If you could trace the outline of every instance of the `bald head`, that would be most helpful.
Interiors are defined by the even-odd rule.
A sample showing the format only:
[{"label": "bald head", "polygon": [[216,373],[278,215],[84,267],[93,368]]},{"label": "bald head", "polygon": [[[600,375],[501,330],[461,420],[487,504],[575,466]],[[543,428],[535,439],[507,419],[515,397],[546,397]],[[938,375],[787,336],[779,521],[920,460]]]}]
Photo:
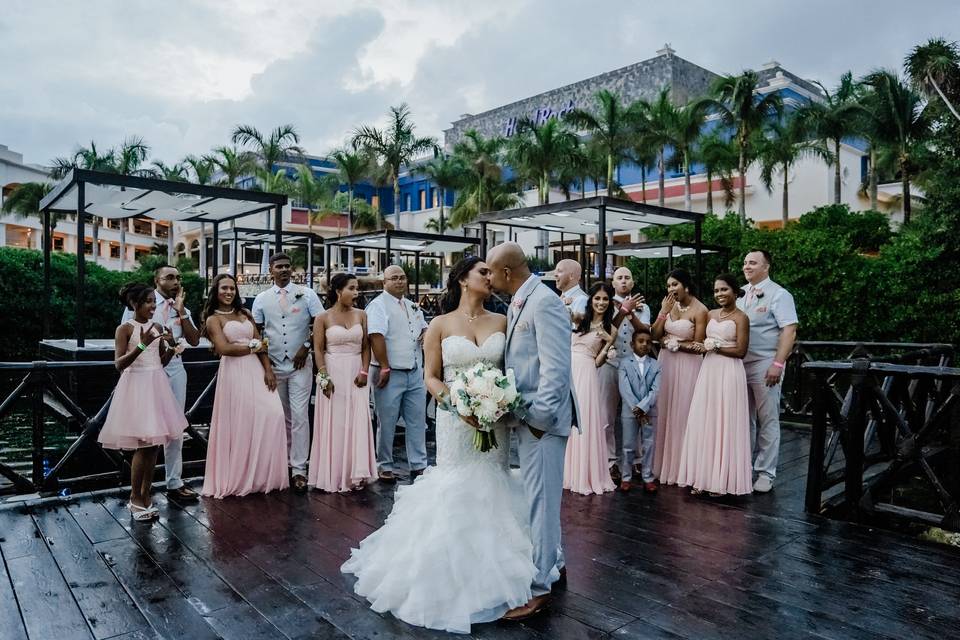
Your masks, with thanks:
[{"label": "bald head", "polygon": [[634,284],[632,273],[628,267],[619,267],[614,273],[612,283],[616,294],[623,297],[629,296],[632,291]]},{"label": "bald head", "polygon": [[408,283],[404,270],[399,265],[390,265],[384,269],[383,276],[384,282],[383,287],[386,292],[398,298],[402,297],[407,293]]},{"label": "bald head", "polygon": [[557,287],[561,292],[565,292],[578,284],[582,275],[582,268],[579,263],[571,259],[564,259],[557,263],[554,272]]},{"label": "bald head", "polygon": [[488,266],[491,270],[491,283],[494,289],[513,295],[529,277],[530,273],[523,250],[518,243],[506,242],[496,246],[488,252],[486,260]]}]

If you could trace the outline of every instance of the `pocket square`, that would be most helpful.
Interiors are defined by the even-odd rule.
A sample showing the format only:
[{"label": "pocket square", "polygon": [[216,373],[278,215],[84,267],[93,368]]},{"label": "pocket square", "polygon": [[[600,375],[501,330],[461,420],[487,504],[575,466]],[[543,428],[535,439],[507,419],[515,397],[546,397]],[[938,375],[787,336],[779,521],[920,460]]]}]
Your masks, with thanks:
[{"label": "pocket square", "polygon": [[515,328],[518,331],[525,331],[529,329],[529,324],[525,321],[520,321],[522,322],[518,322]]}]

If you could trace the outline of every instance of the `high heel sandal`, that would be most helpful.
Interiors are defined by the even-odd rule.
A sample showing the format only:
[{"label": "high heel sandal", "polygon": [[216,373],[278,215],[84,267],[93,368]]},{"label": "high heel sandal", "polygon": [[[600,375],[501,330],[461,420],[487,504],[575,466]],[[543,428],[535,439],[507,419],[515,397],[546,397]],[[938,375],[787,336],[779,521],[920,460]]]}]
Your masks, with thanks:
[{"label": "high heel sandal", "polygon": [[144,507],[136,505],[129,501],[127,506],[134,520],[142,522],[152,520],[156,514],[158,516],[158,512],[155,508],[149,507]]}]

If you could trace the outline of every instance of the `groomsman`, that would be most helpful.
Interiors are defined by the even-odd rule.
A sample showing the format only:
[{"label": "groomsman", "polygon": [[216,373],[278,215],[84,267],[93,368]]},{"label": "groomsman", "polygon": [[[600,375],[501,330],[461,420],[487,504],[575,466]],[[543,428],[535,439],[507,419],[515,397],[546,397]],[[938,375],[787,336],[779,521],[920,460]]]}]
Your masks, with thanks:
[{"label": "groomsman", "polygon": [[656,401],[660,383],[660,367],[658,361],[650,356],[652,345],[652,337],[649,329],[643,328],[635,331],[632,337],[632,353],[621,354],[619,365],[619,389],[622,400],[621,423],[622,427],[623,475],[620,489],[625,492],[629,491],[633,480],[635,459],[639,459],[640,475],[646,493],[655,493],[657,489],[653,468],[657,414]]},{"label": "groomsman", "polygon": [[796,337],[798,318],[792,294],[769,278],[772,257],[764,250],[752,250],[744,257],[743,272],[748,283],[745,288],[746,295],[737,301],[737,306],[748,315],[750,326],[750,341],[747,354],[743,361],[746,372],[751,420],[751,440],[754,458],[754,472],[758,474],[752,490],[761,493],[769,492],[773,487],[779,455],[780,435],[779,413],[782,378],[786,361],[792,350]]},{"label": "groomsman", "polygon": [[[182,286],[182,277],[177,268],[170,266],[160,266],[154,272],[156,309],[152,320],[169,330],[169,335],[174,345],[183,337],[190,346],[198,346],[200,337],[200,332],[193,322],[191,312],[184,305],[184,292]],[[182,479],[182,451],[183,439],[181,437],[170,441],[164,448],[165,477],[168,495],[181,501],[194,501],[198,499],[198,494],[187,486]],[[181,410],[185,411],[187,376],[180,354],[178,354],[173,356],[164,369],[175,397]],[[134,311],[127,309],[123,313],[121,323],[134,318]]]},{"label": "groomsman", "polygon": [[[606,399],[607,409],[612,423],[606,432],[607,451],[611,477],[615,484],[619,485],[623,479],[622,472],[617,463],[618,457],[617,437],[621,429],[615,423],[620,415],[620,399],[618,391],[618,370],[621,359],[630,357],[632,350],[631,342],[634,331],[642,329],[650,330],[650,307],[643,302],[642,296],[631,296],[634,285],[632,273],[628,267],[619,267],[614,273],[612,283],[615,292],[614,301],[618,310],[615,322],[623,315],[627,316],[618,326],[613,351],[604,366],[600,370],[602,388],[613,390]],[[627,444],[621,443],[621,448]]]},{"label": "groomsman", "polygon": [[576,315],[581,315],[585,312],[587,300],[587,294],[579,285],[582,275],[582,266],[577,262],[571,259],[563,259],[556,264],[554,272],[556,285],[563,303],[572,318]]},{"label": "groomsman", "polygon": [[367,324],[372,353],[370,378],[373,385],[375,410],[378,421],[376,452],[379,480],[388,483],[396,482],[393,455],[393,445],[397,423],[401,416],[404,422],[406,450],[411,482],[427,467],[426,436],[426,393],[422,365],[422,337],[428,325],[421,310],[406,297],[409,282],[401,266],[391,265],[384,270],[384,291],[366,306]]},{"label": "groomsman", "polygon": [[312,342],[311,332],[313,319],[324,311],[317,294],[310,288],[299,286],[291,281],[292,269],[290,257],[283,253],[275,253],[269,259],[269,268],[274,286],[258,294],[251,307],[254,321],[268,342],[268,353],[277,381],[277,388],[283,407],[287,429],[288,455],[292,489],[300,493],[306,491],[307,485],[306,471],[310,445],[309,404],[313,380],[313,365],[310,353]]}]

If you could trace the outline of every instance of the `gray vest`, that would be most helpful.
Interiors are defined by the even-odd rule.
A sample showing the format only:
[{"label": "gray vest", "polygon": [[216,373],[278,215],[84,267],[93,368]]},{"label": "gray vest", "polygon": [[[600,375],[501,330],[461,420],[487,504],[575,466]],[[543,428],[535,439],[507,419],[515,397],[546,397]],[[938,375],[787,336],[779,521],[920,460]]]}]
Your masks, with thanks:
[{"label": "gray vest", "polygon": [[[384,292],[377,297],[372,303],[382,305],[387,321],[387,332],[384,336],[389,361],[391,369],[409,370],[419,366],[420,356],[420,346],[419,339],[422,329],[420,322],[420,313],[413,308],[413,304],[404,297],[399,303],[396,298],[388,293]],[[378,365],[375,358],[373,358],[373,364]]]},{"label": "gray vest", "polygon": [[305,295],[297,299],[295,293],[288,294],[289,308],[286,312],[280,308],[280,296],[272,288],[260,293],[264,318],[263,336],[269,340],[268,355],[275,366],[282,370],[293,366],[293,359],[300,347],[309,339],[312,320]]}]

